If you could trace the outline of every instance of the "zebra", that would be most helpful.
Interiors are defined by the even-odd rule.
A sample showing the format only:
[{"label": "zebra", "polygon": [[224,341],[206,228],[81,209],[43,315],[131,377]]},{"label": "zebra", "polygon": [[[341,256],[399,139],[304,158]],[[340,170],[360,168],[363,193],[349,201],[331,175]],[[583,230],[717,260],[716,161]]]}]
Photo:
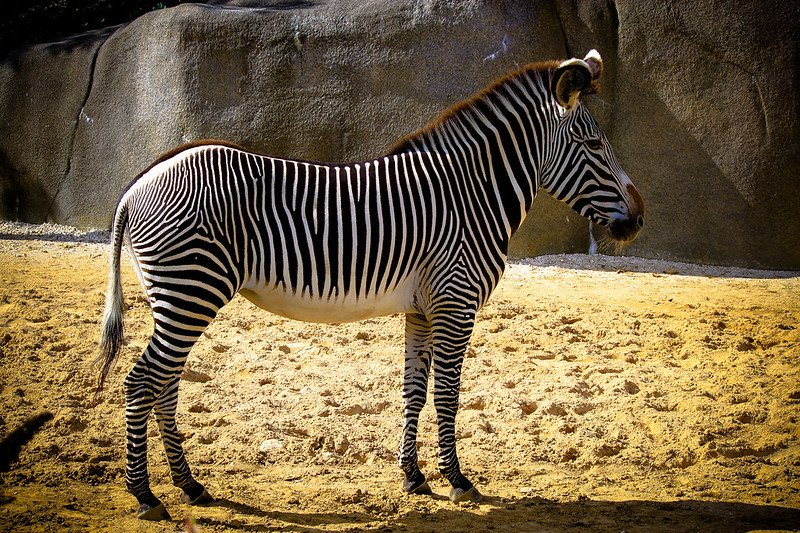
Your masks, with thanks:
[{"label": "zebra", "polygon": [[152,411],[156,416],[174,484],[182,490],[184,503],[205,504],[215,501],[206,488],[194,479],[184,454],[175,419],[180,379],[189,351],[221,308],[238,293],[267,311],[307,322],[338,323],[397,313],[405,313],[405,343],[402,438],[398,457],[405,493],[432,493],[418,465],[416,443],[419,414],[426,402],[429,373],[433,369],[433,400],[438,426],[438,469],[449,482],[452,502],[479,501],[482,495],[462,471],[457,455],[455,432],[462,364],[478,311],[484,305],[504,273],[510,238],[522,223],[540,187],[594,223],[606,227],[610,239],[624,243],[634,239],[644,223],[644,201],[614,155],[608,140],[580,99],[597,90],[603,67],[601,55],[593,49],[585,57],[531,64],[509,74],[456,105],[423,128],[399,140],[384,157],[359,163],[335,164],[262,156],[223,142],[204,141],[183,146],[165,155],[134,179],[119,199],[112,223],[110,273],[100,343],[98,392],[102,388],[123,342],[123,298],[120,277],[121,248],[126,246],[153,313],[155,328],[146,348],[124,380],[126,431],[126,489],[138,499],[140,519],[167,520],[170,514],[148,485],[146,426]]}]

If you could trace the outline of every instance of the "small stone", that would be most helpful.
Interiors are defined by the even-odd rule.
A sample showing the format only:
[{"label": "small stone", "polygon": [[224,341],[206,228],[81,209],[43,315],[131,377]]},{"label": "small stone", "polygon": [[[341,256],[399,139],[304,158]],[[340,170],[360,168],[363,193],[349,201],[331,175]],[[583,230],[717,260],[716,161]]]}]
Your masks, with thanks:
[{"label": "small stone", "polygon": [[545,410],[546,413],[551,415],[558,416],[566,416],[567,412],[562,404],[554,402]]},{"label": "small stone", "polygon": [[188,382],[205,383],[213,379],[210,375],[203,372],[197,371],[190,368],[186,367],[182,374],[182,379]]},{"label": "small stone", "polygon": [[574,448],[569,448],[561,455],[559,462],[563,463],[575,461],[580,455],[578,451]]},{"label": "small stone", "polygon": [[334,441],[334,451],[340,455],[344,455],[349,448],[350,447],[350,443],[346,436],[342,436]]},{"label": "small stone", "polygon": [[370,333],[365,331],[361,331],[356,334],[356,340],[358,340],[369,341],[373,339],[374,337],[375,336]]},{"label": "small stone", "polygon": [[752,351],[756,349],[755,345],[753,343],[753,339],[749,337],[745,337],[738,343],[737,348],[738,351]]},{"label": "small stone", "polygon": [[523,415],[527,416],[533,413],[538,409],[538,405],[535,401],[529,400],[521,400],[519,403],[520,410],[522,411]]},{"label": "small stone", "polygon": [[205,431],[198,433],[197,437],[198,441],[202,444],[212,444],[217,440],[218,436],[216,432],[208,431]]},{"label": "small stone", "polygon": [[636,394],[640,391],[640,387],[635,383],[631,381],[626,380],[624,384],[625,391],[629,394]]},{"label": "small stone", "polygon": [[198,402],[193,404],[188,407],[188,411],[191,413],[209,413],[213,411],[200,402]]},{"label": "small stone", "polygon": [[282,449],[284,446],[283,442],[279,439],[266,439],[262,441],[259,447],[259,452],[263,454],[267,454],[271,451]]}]

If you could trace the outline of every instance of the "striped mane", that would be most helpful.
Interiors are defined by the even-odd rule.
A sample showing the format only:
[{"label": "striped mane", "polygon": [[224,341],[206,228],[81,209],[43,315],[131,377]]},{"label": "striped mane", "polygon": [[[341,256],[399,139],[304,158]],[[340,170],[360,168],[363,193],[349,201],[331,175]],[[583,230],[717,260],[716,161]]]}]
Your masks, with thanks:
[{"label": "striped mane", "polygon": [[515,71],[496,79],[484,88],[471,96],[452,105],[423,127],[402,137],[391,146],[386,155],[396,155],[407,151],[412,148],[414,141],[428,134],[450,119],[460,114],[465,110],[474,108],[481,102],[511,81],[523,76],[540,75],[550,75],[559,65],[561,61],[543,61],[529,64]]}]

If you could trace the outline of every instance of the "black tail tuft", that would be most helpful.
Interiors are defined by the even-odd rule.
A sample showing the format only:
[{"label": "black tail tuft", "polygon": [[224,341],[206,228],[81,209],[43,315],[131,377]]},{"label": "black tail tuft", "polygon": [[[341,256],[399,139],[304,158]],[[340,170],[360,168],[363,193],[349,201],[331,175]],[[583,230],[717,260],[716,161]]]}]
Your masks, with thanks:
[{"label": "black tail tuft", "polygon": [[101,340],[96,364],[100,367],[100,375],[98,381],[96,393],[100,393],[103,389],[104,383],[113,365],[122,346],[123,338],[123,329],[122,314],[115,317],[110,317],[105,320],[102,327]]},{"label": "black tail tuft", "polygon": [[112,248],[104,317],[102,323],[99,353],[95,363],[101,367],[96,393],[99,394],[122,346],[123,340],[123,294],[120,273],[120,258],[123,238],[127,221],[127,207],[122,203],[117,210],[112,231],[111,243]]}]

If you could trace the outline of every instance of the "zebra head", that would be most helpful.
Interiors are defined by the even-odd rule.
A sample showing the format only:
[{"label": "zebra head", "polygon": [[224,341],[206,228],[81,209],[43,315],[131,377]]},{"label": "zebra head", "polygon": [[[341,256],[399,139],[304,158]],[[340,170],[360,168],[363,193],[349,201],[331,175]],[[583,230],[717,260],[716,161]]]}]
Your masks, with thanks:
[{"label": "zebra head", "polygon": [[621,167],[613,152],[609,141],[585,106],[581,104],[580,96],[595,92],[602,72],[602,60],[597,50],[591,50],[584,59],[570,59],[557,66],[551,80],[551,90],[556,103],[556,123],[550,157],[542,175],[542,185],[550,194],[569,205],[574,210],[594,223],[606,227],[610,238],[618,242],[628,242],[634,239],[643,225],[645,212],[643,200],[630,179]]}]

